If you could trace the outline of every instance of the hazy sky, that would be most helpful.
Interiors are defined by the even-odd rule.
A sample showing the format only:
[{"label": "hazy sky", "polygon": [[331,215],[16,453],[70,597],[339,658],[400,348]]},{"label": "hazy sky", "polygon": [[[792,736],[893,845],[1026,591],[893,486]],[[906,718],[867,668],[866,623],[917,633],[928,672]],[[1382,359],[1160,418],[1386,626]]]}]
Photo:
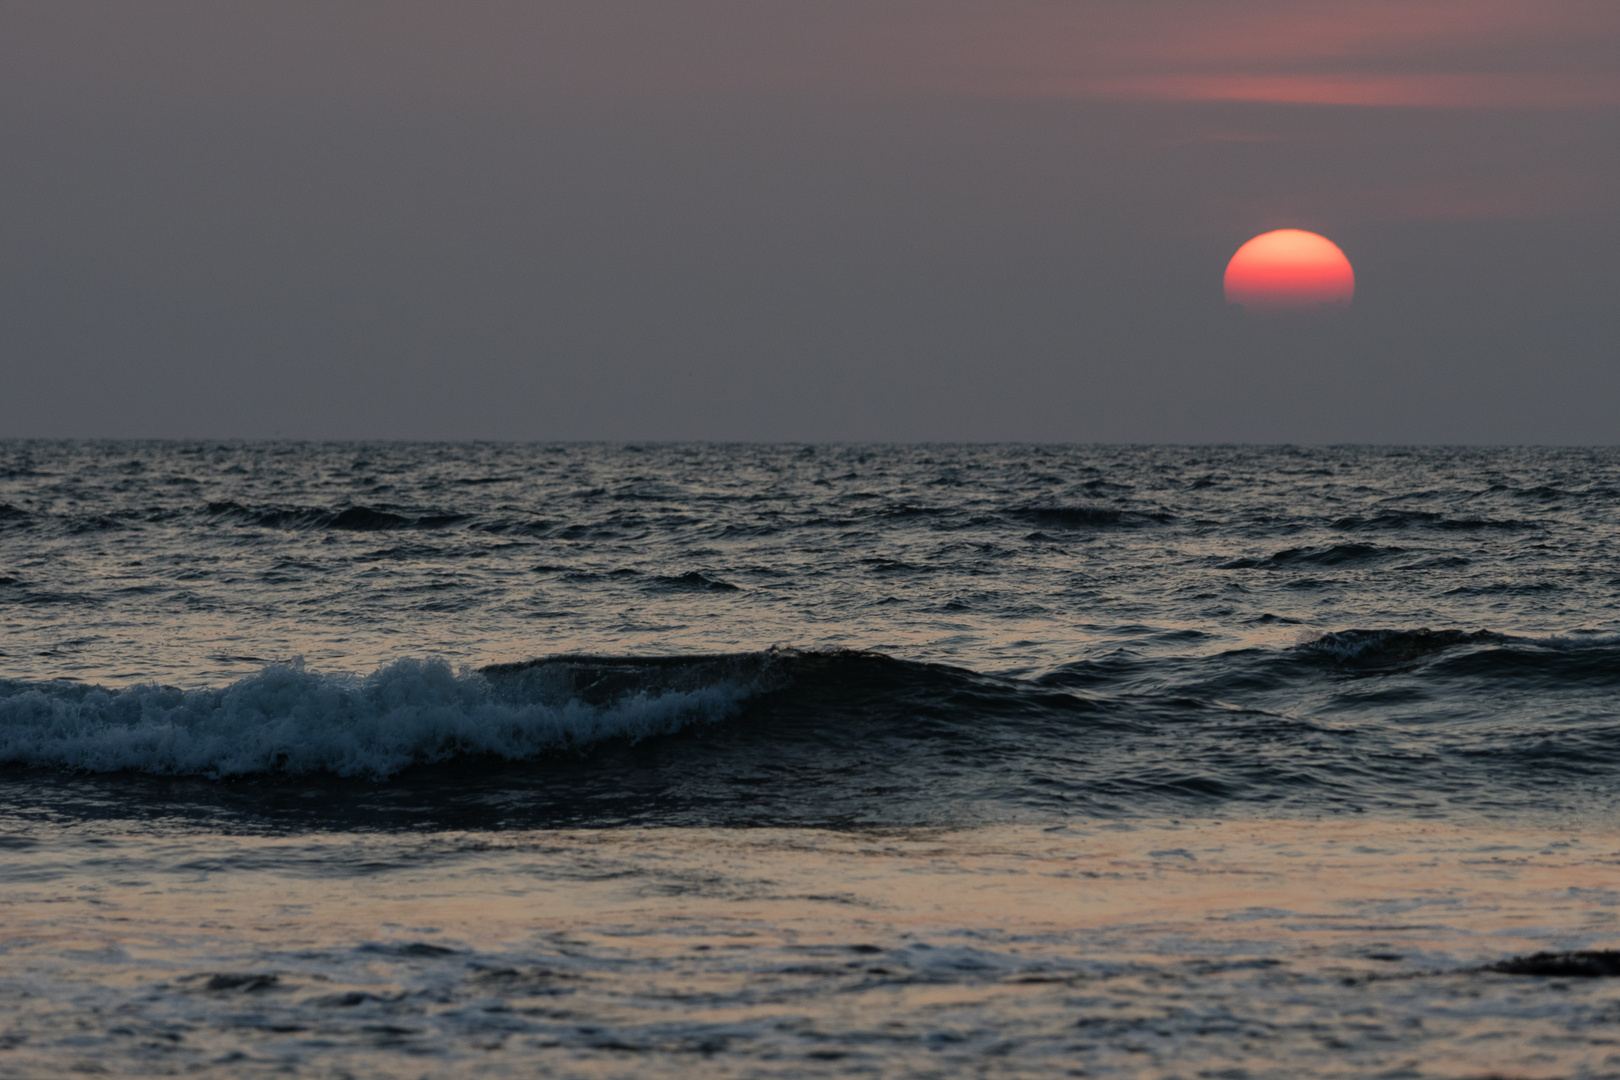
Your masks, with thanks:
[{"label": "hazy sky", "polygon": [[[1613,0],[548,0],[104,2],[8,0],[0,7],[0,436],[1620,443],[1620,4]],[[1287,225],[1330,235],[1356,265],[1358,298],[1345,317],[1319,326],[1257,322],[1223,304],[1224,263],[1254,233]]]}]

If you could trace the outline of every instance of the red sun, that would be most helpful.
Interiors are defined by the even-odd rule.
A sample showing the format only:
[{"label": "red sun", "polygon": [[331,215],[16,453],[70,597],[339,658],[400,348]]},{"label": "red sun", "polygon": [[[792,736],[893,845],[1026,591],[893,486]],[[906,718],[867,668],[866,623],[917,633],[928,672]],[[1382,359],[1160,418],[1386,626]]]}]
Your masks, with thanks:
[{"label": "red sun", "polygon": [[1282,229],[1262,234],[1247,242],[1233,256],[1226,269],[1224,281],[1226,300],[1256,314],[1341,309],[1350,306],[1355,290],[1354,268],[1335,243],[1318,234],[1296,229]]}]

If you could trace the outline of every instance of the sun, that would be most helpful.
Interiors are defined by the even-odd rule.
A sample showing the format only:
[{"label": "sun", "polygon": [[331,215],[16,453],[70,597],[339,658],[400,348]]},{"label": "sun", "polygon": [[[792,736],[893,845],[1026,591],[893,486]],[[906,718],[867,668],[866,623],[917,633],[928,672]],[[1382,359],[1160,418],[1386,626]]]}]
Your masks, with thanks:
[{"label": "sun", "polygon": [[1226,300],[1258,315],[1297,311],[1323,311],[1350,307],[1356,287],[1352,265],[1337,245],[1321,235],[1297,229],[1283,229],[1262,234],[1245,243],[1230,260],[1224,278]]}]

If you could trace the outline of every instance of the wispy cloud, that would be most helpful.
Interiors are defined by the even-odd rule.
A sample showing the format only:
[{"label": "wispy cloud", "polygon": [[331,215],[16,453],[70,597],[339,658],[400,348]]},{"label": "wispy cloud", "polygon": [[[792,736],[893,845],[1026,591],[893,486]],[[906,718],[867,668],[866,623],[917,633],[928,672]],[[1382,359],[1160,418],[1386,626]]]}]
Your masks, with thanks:
[{"label": "wispy cloud", "polygon": [[[986,18],[978,35],[996,61],[978,70],[987,83],[1000,78],[1009,92],[1057,96],[1380,106],[1523,108],[1610,107],[1620,105],[1620,5],[1582,0],[1342,0],[1330,3],[1323,0],[1148,0],[1138,3],[1033,4],[996,22]],[[957,45],[965,59],[974,48],[966,41]]]},{"label": "wispy cloud", "polygon": [[1027,87],[1029,93],[1060,96],[1154,100],[1256,102],[1318,105],[1501,108],[1583,108],[1620,106],[1620,81],[1603,77],[1505,74],[1391,74],[1366,72],[1331,74],[1226,74],[1192,75],[1162,74],[1056,80]]},{"label": "wispy cloud", "polygon": [[0,75],[146,84],[212,92],[264,92],[346,97],[501,96],[544,94],[753,93],[1014,95],[1391,106],[1564,108],[1620,106],[1620,4],[1612,0],[466,0],[452,5],[401,0],[204,2],[169,0],[91,8],[63,0],[15,0],[0,9]]}]

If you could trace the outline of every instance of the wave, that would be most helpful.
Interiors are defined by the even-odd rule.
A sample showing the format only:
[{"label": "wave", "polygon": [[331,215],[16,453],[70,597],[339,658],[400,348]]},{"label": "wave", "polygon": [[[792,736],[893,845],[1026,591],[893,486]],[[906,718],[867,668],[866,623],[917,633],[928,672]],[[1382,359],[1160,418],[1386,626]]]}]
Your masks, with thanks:
[{"label": "wave", "polygon": [[699,571],[691,571],[684,574],[659,576],[653,579],[655,586],[667,591],[678,592],[732,592],[741,591],[739,586]]},{"label": "wave", "polygon": [[1162,512],[1130,510],[1086,505],[1070,506],[1029,506],[1013,508],[1007,512],[1010,517],[1046,528],[1077,530],[1105,528],[1127,528],[1163,524],[1173,520],[1172,516]]},{"label": "wave", "polygon": [[1284,569],[1301,566],[1326,567],[1363,565],[1404,553],[1404,549],[1356,543],[1309,548],[1295,548],[1283,550],[1264,558],[1242,558],[1222,563],[1219,569]]},{"label": "wave", "polygon": [[1310,656],[1319,656],[1341,664],[1370,667],[1384,667],[1404,664],[1464,646],[1511,642],[1507,636],[1486,631],[1432,630],[1423,628],[1414,630],[1382,629],[1354,629],[1328,633],[1298,646],[1298,652]]},{"label": "wave", "polygon": [[0,679],[0,763],[93,772],[125,771],[220,778],[266,773],[314,773],[385,778],[412,766],[474,755],[519,759],[615,739],[633,741],[726,717],[771,682],[772,654],[664,662],[566,658],[456,673],[442,660],[401,659],[365,677],[312,673],[300,663],[277,664],[221,689],[186,690],[147,684],[117,690],[62,682],[38,683]]},{"label": "wave", "polygon": [[1437,512],[1409,510],[1386,510],[1369,516],[1354,515],[1340,518],[1331,523],[1333,529],[1344,531],[1381,530],[1397,530],[1411,528],[1425,528],[1447,531],[1507,530],[1511,531],[1545,529],[1544,523],[1514,519],[1455,518]]},{"label": "wave", "polygon": [[999,675],[863,652],[781,650],[689,657],[561,656],[455,672],[443,661],[400,660],[364,677],[315,673],[297,664],[275,664],[221,689],[186,690],[150,685],[113,689],[62,682],[0,681],[0,764],[48,772],[236,779],[328,776],[378,781],[414,806],[459,806],[504,821],[521,806],[537,820],[657,820],[842,823],[947,820],[997,810],[1117,815],[1239,803],[1335,811],[1362,806],[1556,806],[1614,802],[1620,732],[1609,705],[1620,686],[1620,640],[1603,636],[1531,639],[1481,629],[1345,629],[1291,645],[1176,656],[1121,650],[1040,673]]},{"label": "wave", "polygon": [[708,740],[696,751],[711,758],[735,752],[748,761],[819,759],[829,769],[863,747],[929,744],[949,755],[986,740],[993,742],[1112,726],[1097,704],[1069,690],[868,652],[772,649],[759,652],[681,657],[560,656],[456,672],[441,660],[401,659],[365,677],[311,672],[300,663],[273,664],[224,688],[190,690],[147,684],[118,689],[72,683],[0,680],[0,765],[91,773],[135,773],[212,778],[318,774],[386,780],[414,767],[472,760],[599,759],[612,747],[632,747],[659,736],[698,733],[726,720],[727,738]]},{"label": "wave", "polygon": [[340,509],[304,507],[251,507],[228,501],[208,503],[206,513],[214,519],[232,521],[242,525],[276,529],[332,529],[342,531],[380,531],[412,528],[435,529],[467,521],[470,515],[451,513],[408,516],[366,506],[352,506]]},{"label": "wave", "polygon": [[[1430,659],[1436,661],[1430,672],[1436,677],[1484,677],[1503,685],[1518,683],[1522,688],[1550,693],[1582,687],[1606,688],[1620,684],[1620,638],[1608,634],[1573,637],[1523,637],[1485,630],[1421,629],[1349,629],[1327,633],[1298,644],[1291,652],[1297,657],[1347,668],[1388,669],[1407,668]],[[1460,702],[1467,691],[1456,690]]]}]

